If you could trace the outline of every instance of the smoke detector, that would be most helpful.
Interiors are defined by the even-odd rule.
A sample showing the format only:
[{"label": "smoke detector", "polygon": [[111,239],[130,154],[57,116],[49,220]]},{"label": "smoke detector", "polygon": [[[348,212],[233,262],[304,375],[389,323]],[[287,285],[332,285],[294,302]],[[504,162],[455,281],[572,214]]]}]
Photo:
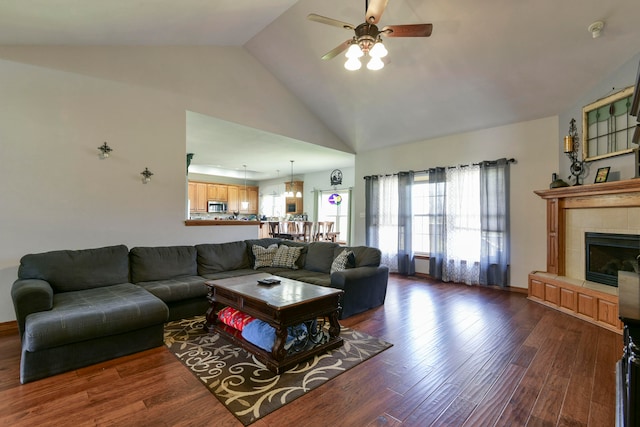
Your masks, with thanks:
[{"label": "smoke detector", "polygon": [[601,36],[602,29],[604,28],[604,22],[600,21],[595,21],[597,22],[593,22],[588,28],[588,31],[591,32],[593,38],[597,38]]}]

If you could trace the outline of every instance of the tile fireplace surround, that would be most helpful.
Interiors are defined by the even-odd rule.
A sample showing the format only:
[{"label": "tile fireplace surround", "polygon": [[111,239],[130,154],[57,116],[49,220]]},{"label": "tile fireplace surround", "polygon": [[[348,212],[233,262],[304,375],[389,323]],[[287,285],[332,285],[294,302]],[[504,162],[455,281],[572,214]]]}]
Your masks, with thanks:
[{"label": "tile fireplace surround", "polygon": [[584,255],[584,232],[595,232],[629,234],[640,234],[640,179],[629,180],[534,191],[547,202],[547,263],[546,272],[536,271],[529,274],[528,293],[530,299],[614,331],[621,333],[622,325],[618,317],[618,288],[587,281],[584,277],[585,264]]}]

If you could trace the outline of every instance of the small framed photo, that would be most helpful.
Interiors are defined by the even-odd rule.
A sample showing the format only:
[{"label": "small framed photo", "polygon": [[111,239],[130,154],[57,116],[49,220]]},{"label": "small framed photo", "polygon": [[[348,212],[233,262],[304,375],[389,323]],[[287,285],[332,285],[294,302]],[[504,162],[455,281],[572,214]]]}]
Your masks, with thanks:
[{"label": "small framed photo", "polygon": [[594,183],[602,183],[607,181],[608,176],[610,168],[611,167],[603,167],[598,169],[596,174]]}]

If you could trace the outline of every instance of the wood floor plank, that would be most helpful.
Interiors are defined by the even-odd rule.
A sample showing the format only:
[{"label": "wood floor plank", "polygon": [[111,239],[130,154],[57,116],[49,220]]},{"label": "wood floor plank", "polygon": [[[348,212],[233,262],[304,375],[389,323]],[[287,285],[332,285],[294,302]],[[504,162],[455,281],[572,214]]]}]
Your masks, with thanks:
[{"label": "wood floor plank", "polygon": [[[391,342],[393,347],[339,376],[253,424],[252,427],[324,426],[351,425],[376,427],[443,426],[552,426],[610,427],[614,425],[615,395],[615,363],[621,355],[622,339],[620,335],[528,300],[525,294],[391,275],[385,305],[340,321],[344,325]],[[17,334],[3,333],[0,337],[0,425],[24,427],[36,425],[111,426],[242,426],[240,422],[163,346],[23,385],[19,383],[20,340]]]}]

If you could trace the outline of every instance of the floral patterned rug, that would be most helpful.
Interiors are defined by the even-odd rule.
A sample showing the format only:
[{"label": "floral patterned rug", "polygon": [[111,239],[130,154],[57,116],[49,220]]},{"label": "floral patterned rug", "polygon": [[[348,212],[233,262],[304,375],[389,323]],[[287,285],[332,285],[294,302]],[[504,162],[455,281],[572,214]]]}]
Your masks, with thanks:
[{"label": "floral patterned rug", "polygon": [[214,394],[216,398],[246,426],[254,422],[349,369],[392,346],[392,344],[348,328],[342,328],[340,336],[344,339],[344,345],[334,350],[317,356],[299,364],[279,375],[273,373],[246,351],[233,345],[217,334],[211,334],[206,331],[204,315],[191,318],[170,322],[165,325],[165,344],[174,355]]}]

